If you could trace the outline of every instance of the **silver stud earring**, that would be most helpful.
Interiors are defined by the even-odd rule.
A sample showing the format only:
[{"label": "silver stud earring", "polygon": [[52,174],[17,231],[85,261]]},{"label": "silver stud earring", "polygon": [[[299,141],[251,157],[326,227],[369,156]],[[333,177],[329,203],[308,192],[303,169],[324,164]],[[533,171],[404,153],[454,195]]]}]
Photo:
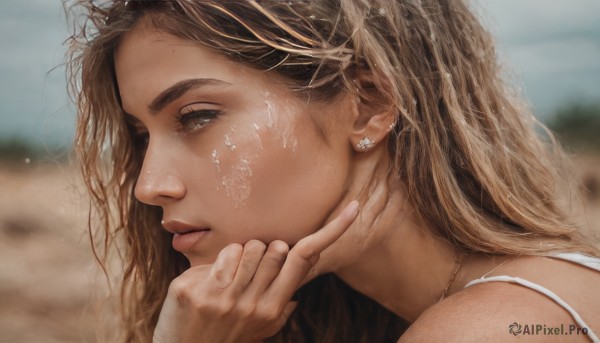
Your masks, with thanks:
[{"label": "silver stud earring", "polygon": [[390,124],[388,128],[388,131],[394,130],[392,129],[395,127],[396,123],[394,122]]},{"label": "silver stud earring", "polygon": [[161,225],[164,226],[165,222],[164,220],[161,220]]},{"label": "silver stud earring", "polygon": [[367,151],[374,147],[376,142],[368,137],[365,137],[356,145],[357,149],[358,149],[362,151]]}]

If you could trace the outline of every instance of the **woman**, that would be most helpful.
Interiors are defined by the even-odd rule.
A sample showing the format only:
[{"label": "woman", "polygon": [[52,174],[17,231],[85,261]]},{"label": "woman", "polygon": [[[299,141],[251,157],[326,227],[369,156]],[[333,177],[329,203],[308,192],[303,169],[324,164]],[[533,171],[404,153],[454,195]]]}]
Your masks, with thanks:
[{"label": "woman", "polygon": [[[123,241],[125,268],[122,290],[125,341],[186,342],[381,342],[509,340],[514,333],[526,335],[530,324],[564,328],[573,342],[595,339],[600,331],[598,245],[573,222],[557,163],[558,149],[551,149],[534,132],[535,121],[501,81],[491,38],[462,1],[397,0],[116,1],[98,5],[86,0],[86,22],[72,40],[71,76],[79,107],[77,146],[85,179],[103,219],[104,247]],[[538,332],[524,338],[545,341],[550,337]]]}]

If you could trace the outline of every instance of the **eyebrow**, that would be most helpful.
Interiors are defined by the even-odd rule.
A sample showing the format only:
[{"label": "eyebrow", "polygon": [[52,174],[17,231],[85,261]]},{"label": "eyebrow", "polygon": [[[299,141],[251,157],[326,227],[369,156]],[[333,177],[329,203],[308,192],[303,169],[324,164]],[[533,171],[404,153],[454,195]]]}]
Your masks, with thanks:
[{"label": "eyebrow", "polygon": [[197,78],[195,79],[190,79],[179,81],[162,92],[154,99],[148,107],[149,110],[153,115],[160,111],[170,103],[182,96],[191,89],[211,85],[232,85],[228,82],[210,78]]}]

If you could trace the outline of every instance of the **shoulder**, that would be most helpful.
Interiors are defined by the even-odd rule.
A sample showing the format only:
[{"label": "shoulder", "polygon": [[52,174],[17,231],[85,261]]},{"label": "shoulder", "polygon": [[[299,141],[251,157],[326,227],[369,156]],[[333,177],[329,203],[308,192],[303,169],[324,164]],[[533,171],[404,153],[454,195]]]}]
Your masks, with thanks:
[{"label": "shoulder", "polygon": [[[541,325],[541,329],[559,327],[563,326],[567,328],[574,323],[569,314],[558,305],[543,295],[527,288],[512,284],[501,282],[490,282],[469,287],[434,305],[424,312],[411,326],[400,339],[399,342],[428,342],[441,341],[450,343],[467,342],[477,342],[485,340],[500,341],[506,341],[514,338],[513,334],[523,334],[523,329],[529,331],[537,325]],[[549,337],[543,334],[527,335],[527,342],[547,342]]]}]

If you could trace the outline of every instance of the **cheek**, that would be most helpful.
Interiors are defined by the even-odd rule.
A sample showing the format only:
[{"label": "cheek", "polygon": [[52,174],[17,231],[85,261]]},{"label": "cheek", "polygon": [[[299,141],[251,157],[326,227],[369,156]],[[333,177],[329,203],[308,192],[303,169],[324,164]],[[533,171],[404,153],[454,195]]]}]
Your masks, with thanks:
[{"label": "cheek", "polygon": [[[270,168],[274,161],[281,160],[281,155],[295,153],[297,146],[297,141],[293,117],[285,107],[272,100],[272,95],[266,91],[258,100],[256,112],[237,117],[235,122],[230,125],[223,134],[222,139],[211,152],[211,160],[220,180],[217,184],[217,190],[226,196],[230,205],[236,209],[247,208],[249,200],[255,203],[256,199],[250,199],[253,192],[254,185],[264,174],[265,168]],[[254,169],[259,169],[258,175],[254,175]],[[262,142],[267,141],[267,150]]]},{"label": "cheek", "polygon": [[343,194],[348,161],[321,142],[308,118],[304,120],[285,120],[282,114],[278,113],[279,122],[266,114],[265,121],[248,123],[243,130],[232,127],[224,137],[221,145],[213,150],[213,165],[218,171],[220,180],[217,185],[219,197],[227,202],[221,208],[227,210],[219,220],[223,227],[231,228],[232,241],[243,242],[254,238],[269,242],[278,238],[292,244],[318,229],[330,212],[337,204]]},{"label": "cheek", "polygon": [[259,133],[246,129],[238,131],[234,125],[224,135],[222,141],[218,143],[211,153],[211,160],[214,168],[217,174],[216,190],[225,198],[227,203],[236,210],[247,206],[253,187],[254,172],[253,170],[260,158],[262,147],[262,143]]}]

